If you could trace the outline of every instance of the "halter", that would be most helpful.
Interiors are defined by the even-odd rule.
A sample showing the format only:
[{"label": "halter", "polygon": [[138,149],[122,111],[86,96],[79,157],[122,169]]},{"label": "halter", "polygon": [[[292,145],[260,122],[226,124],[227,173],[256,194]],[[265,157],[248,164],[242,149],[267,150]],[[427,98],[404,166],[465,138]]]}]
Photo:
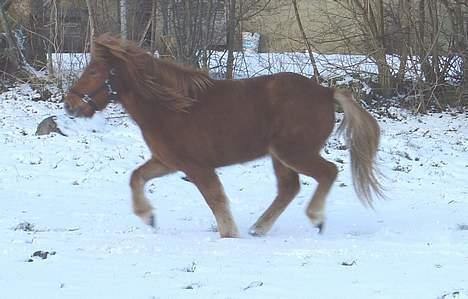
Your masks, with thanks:
[{"label": "halter", "polygon": [[116,102],[118,99],[118,95],[117,91],[113,87],[112,80],[116,73],[115,69],[111,68],[109,72],[109,78],[104,81],[103,84],[93,91],[92,92],[83,94],[72,89],[68,92],[80,98],[83,102],[87,104],[95,111],[99,110],[98,109],[96,102],[93,98],[97,95],[103,90],[107,89],[108,98],[107,96],[108,102]]}]

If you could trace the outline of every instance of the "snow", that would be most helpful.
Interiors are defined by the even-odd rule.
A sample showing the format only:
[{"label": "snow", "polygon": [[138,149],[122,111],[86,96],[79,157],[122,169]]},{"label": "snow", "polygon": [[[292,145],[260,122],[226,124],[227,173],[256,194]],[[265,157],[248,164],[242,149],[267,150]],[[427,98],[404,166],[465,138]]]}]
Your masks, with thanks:
[{"label": "snow", "polygon": [[[131,213],[129,179],[131,171],[148,158],[149,153],[135,124],[115,105],[90,120],[72,120],[65,116],[60,104],[37,101],[38,96],[26,85],[0,95],[0,192],[1,198],[0,221],[0,298],[468,298],[468,186],[468,115],[446,113],[415,116],[397,109],[391,110],[392,118],[377,115],[383,134],[379,158],[389,200],[375,202],[375,210],[365,209],[357,199],[351,184],[348,152],[340,149],[342,142],[334,134],[323,155],[338,164],[340,173],[328,200],[327,213],[328,221],[323,235],[319,235],[305,216],[305,207],[316,185],[312,178],[302,177],[302,190],[266,237],[252,237],[246,232],[275,196],[275,181],[268,158],[217,170],[231,201],[231,206],[242,236],[238,239],[220,239],[215,229],[214,219],[200,194],[192,184],[181,179],[183,174],[179,173],[149,182],[146,193],[157,210],[159,229],[156,233]],[[66,137],[57,134],[34,136],[38,122],[51,115],[56,115]]]},{"label": "snow", "polygon": [[[299,73],[305,76],[312,77],[313,71],[308,53],[300,52],[264,53],[240,52],[234,52],[234,73],[235,78],[246,78],[261,75],[273,74],[279,72],[292,72]],[[371,57],[364,55],[322,54],[318,53],[313,53],[317,68],[321,77],[327,79],[349,80],[356,76],[375,77],[378,73],[378,68],[376,63]],[[211,55],[209,61],[209,68],[212,73],[221,77],[225,72],[227,61],[227,53],[214,51]],[[425,78],[420,65],[420,58],[413,56],[408,58],[406,69],[405,78],[410,79],[419,78]],[[451,81],[453,76],[460,72],[460,57],[454,56],[446,57],[440,56],[441,63],[447,63],[447,61],[452,61],[447,75]],[[400,57],[396,55],[387,55],[386,59],[392,73],[397,74],[400,67]]]},{"label": "snow", "polygon": [[[251,51],[243,52],[234,52],[234,78],[245,78],[282,72],[294,72],[310,77],[314,74],[308,52],[256,53]],[[378,72],[377,64],[369,56],[363,55],[324,54],[313,53],[320,76],[328,80],[334,79],[343,84],[355,80],[353,76],[359,75],[376,76]],[[77,73],[81,72],[90,61],[90,53],[52,53],[52,61],[54,69],[65,78],[76,78]],[[208,67],[213,76],[223,77],[226,71],[227,55],[225,51],[211,51],[209,56]],[[420,65],[420,57],[408,57],[405,79],[424,78]],[[440,57],[442,62],[452,61],[448,74],[450,81],[460,70],[460,57],[455,56],[445,57]],[[392,73],[397,75],[400,65],[400,57],[395,55],[387,55],[386,59]],[[159,58],[159,52],[154,53]]]}]

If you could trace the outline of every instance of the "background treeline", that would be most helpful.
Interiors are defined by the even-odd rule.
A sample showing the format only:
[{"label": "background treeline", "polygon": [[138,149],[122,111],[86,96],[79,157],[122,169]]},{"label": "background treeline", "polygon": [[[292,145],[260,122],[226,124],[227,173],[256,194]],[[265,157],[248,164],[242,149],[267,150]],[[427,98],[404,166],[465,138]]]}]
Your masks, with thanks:
[{"label": "background treeline", "polygon": [[[2,33],[0,43],[0,61],[3,81],[26,80],[38,76],[38,70],[45,70],[50,80],[58,76],[57,66],[52,63],[54,53],[66,52],[77,53],[88,52],[92,38],[103,32],[112,32],[135,41],[152,52],[158,52],[162,57],[198,67],[212,68],[212,53],[223,53],[223,77],[232,78],[236,67],[236,56],[242,48],[242,32],[259,32],[261,36],[260,52],[307,52],[308,62],[299,62],[313,66],[309,75],[321,81],[328,80],[329,84],[334,84],[340,78],[325,78],[317,60],[318,55],[332,53],[362,55],[363,60],[370,59],[376,66],[376,71],[371,73],[353,72],[353,65],[349,65],[345,70],[357,80],[365,81],[372,89],[375,97],[388,98],[397,97],[411,99],[415,110],[424,111],[431,107],[443,109],[448,105],[460,107],[468,105],[468,1],[463,0],[218,0],[14,0],[0,0],[0,25]],[[341,67],[330,61],[329,68]]]}]

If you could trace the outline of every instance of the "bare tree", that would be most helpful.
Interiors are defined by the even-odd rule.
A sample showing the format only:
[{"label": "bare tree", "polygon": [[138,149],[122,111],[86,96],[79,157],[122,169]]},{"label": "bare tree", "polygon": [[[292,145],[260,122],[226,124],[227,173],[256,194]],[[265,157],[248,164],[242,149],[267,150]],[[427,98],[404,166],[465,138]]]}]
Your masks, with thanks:
[{"label": "bare tree", "polygon": [[234,74],[234,61],[235,39],[236,29],[238,24],[237,15],[236,0],[226,0],[227,15],[226,38],[227,61],[226,64],[226,79],[232,79]]},{"label": "bare tree", "polygon": [[459,94],[459,103],[466,105],[468,104],[468,4],[466,1],[458,0],[441,0],[448,13],[448,19],[450,20],[451,30],[451,38],[453,41],[453,52],[457,54],[462,59],[462,81],[461,90]]},{"label": "bare tree", "polygon": [[315,79],[318,83],[320,80],[320,74],[318,70],[317,66],[309,39],[308,39],[303,26],[299,12],[298,6],[296,0],[292,0],[292,2],[294,9],[296,20],[301,34],[304,41],[306,45],[309,56],[309,58],[313,68],[314,76]]},{"label": "bare tree", "polygon": [[47,48],[47,54],[48,58],[47,61],[48,74],[51,78],[55,77],[55,73],[52,54],[57,51],[58,40],[59,30],[58,3],[59,0],[50,0],[46,2],[50,6],[49,21],[49,41]]},{"label": "bare tree", "polygon": [[156,50],[156,39],[157,33],[156,35],[157,29],[157,0],[152,0],[151,20],[151,38],[150,45],[151,53],[154,53]]},{"label": "bare tree", "polygon": [[378,69],[378,80],[382,95],[387,96],[391,95],[392,91],[392,75],[386,57],[385,37],[386,35],[384,17],[384,0],[353,0],[349,2],[353,5],[349,7],[359,22],[360,28],[366,37],[370,47],[370,55],[376,62]]},{"label": "bare tree", "polygon": [[216,27],[216,22],[217,16],[223,11],[218,9],[221,2],[217,0],[194,0],[190,1],[160,0],[160,7],[163,17],[163,40],[167,49],[174,57],[179,62],[188,65],[198,66],[200,59],[209,48],[219,44],[219,31]]},{"label": "bare tree", "polygon": [[87,10],[88,8],[89,24],[89,29],[90,35],[89,33],[90,47],[92,51],[93,44],[92,40],[93,41],[95,37],[95,21],[96,15],[95,17],[94,7],[91,2],[91,0],[86,0]]},{"label": "bare tree", "polygon": [[25,66],[27,63],[19,48],[18,44],[15,37],[12,32],[12,29],[8,20],[8,10],[13,2],[13,0],[0,0],[0,24],[3,29],[5,33],[4,36],[6,40],[6,47],[3,54],[6,59],[6,69],[5,69],[7,73],[14,73]]},{"label": "bare tree", "polygon": [[120,29],[121,37],[125,39],[129,38],[128,37],[128,28],[127,21],[128,9],[128,5],[127,0],[120,0]]}]

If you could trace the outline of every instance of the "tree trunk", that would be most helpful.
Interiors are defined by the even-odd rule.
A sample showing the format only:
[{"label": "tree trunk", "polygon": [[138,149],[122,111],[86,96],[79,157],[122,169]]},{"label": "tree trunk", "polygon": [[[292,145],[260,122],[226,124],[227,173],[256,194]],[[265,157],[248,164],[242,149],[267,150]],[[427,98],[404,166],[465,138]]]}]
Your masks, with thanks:
[{"label": "tree trunk", "polygon": [[53,59],[52,54],[57,51],[56,47],[57,47],[58,24],[58,13],[57,0],[50,0],[50,6],[49,29],[49,41],[47,49],[48,62],[47,63],[48,74],[50,78],[55,77],[55,71],[53,63]]},{"label": "tree trunk", "polygon": [[298,8],[297,2],[296,0],[292,0],[292,3],[294,8],[296,20],[297,23],[301,34],[304,41],[306,45],[309,56],[309,58],[313,68],[314,77],[317,82],[320,82],[320,76],[314,56],[311,45],[306,35],[305,31],[303,27]]},{"label": "tree trunk", "polygon": [[90,42],[90,49],[92,53],[93,51],[94,43],[93,43],[95,36],[95,16],[94,9],[92,5],[91,0],[86,0],[86,4],[88,9],[89,23],[90,34],[89,38]]},{"label": "tree trunk", "polygon": [[234,67],[234,47],[236,27],[237,22],[236,21],[236,0],[228,0],[227,5],[228,9],[227,10],[228,14],[226,36],[227,61],[226,74],[226,79],[233,79]]},{"label": "tree trunk", "polygon": [[44,36],[44,29],[48,21],[44,19],[45,12],[45,8],[42,2],[38,1],[34,1],[32,4],[32,12],[29,19],[30,30],[27,31],[28,37],[30,41],[30,48],[27,56],[28,60],[34,63],[34,65],[41,67],[47,66],[47,48],[46,44],[48,41]]},{"label": "tree trunk", "polygon": [[400,29],[402,36],[401,45],[399,50],[400,52],[400,62],[399,66],[396,80],[398,85],[404,81],[404,77],[406,73],[406,66],[408,58],[409,52],[410,36],[411,12],[411,8],[410,4],[408,0],[399,0],[399,4],[398,7],[401,12],[400,17]]},{"label": "tree trunk", "polygon": [[2,27],[5,32],[5,37],[7,46],[4,54],[6,61],[6,67],[4,71],[8,73],[14,73],[20,69],[21,65],[21,55],[15,38],[12,34],[10,25],[7,19],[7,14],[6,10],[12,2],[0,1],[0,23]]},{"label": "tree trunk", "polygon": [[385,34],[384,13],[384,7],[383,0],[372,0],[374,1],[366,0],[362,2],[360,0],[354,0],[353,3],[356,9],[352,8],[357,18],[361,19],[360,22],[361,30],[366,37],[368,37],[368,42],[370,46],[370,52],[369,56],[375,60],[378,68],[378,81],[380,88],[380,94],[385,97],[388,97],[392,95],[393,80],[389,65],[386,60]]},{"label": "tree trunk", "polygon": [[157,27],[156,29],[157,23],[157,0],[152,0],[152,4],[151,21],[151,38],[150,45],[151,53],[154,54],[156,50],[156,33]]},{"label": "tree trunk", "polygon": [[461,31],[463,43],[462,42],[463,49],[464,49],[462,53],[463,63],[463,81],[461,97],[461,104],[464,105],[468,105],[468,7],[466,6],[461,8],[463,12],[463,22],[461,27]]},{"label": "tree trunk", "polygon": [[120,0],[120,24],[121,38],[126,39],[128,38],[128,28],[127,23],[128,5],[127,0]]},{"label": "tree trunk", "polygon": [[386,55],[385,50],[381,51],[380,50],[380,54],[376,53],[374,55],[376,62],[378,70],[378,81],[380,89],[381,89],[380,94],[385,97],[389,97],[392,95],[393,91],[392,89],[393,85],[393,78],[391,72],[391,70],[386,60]]}]

